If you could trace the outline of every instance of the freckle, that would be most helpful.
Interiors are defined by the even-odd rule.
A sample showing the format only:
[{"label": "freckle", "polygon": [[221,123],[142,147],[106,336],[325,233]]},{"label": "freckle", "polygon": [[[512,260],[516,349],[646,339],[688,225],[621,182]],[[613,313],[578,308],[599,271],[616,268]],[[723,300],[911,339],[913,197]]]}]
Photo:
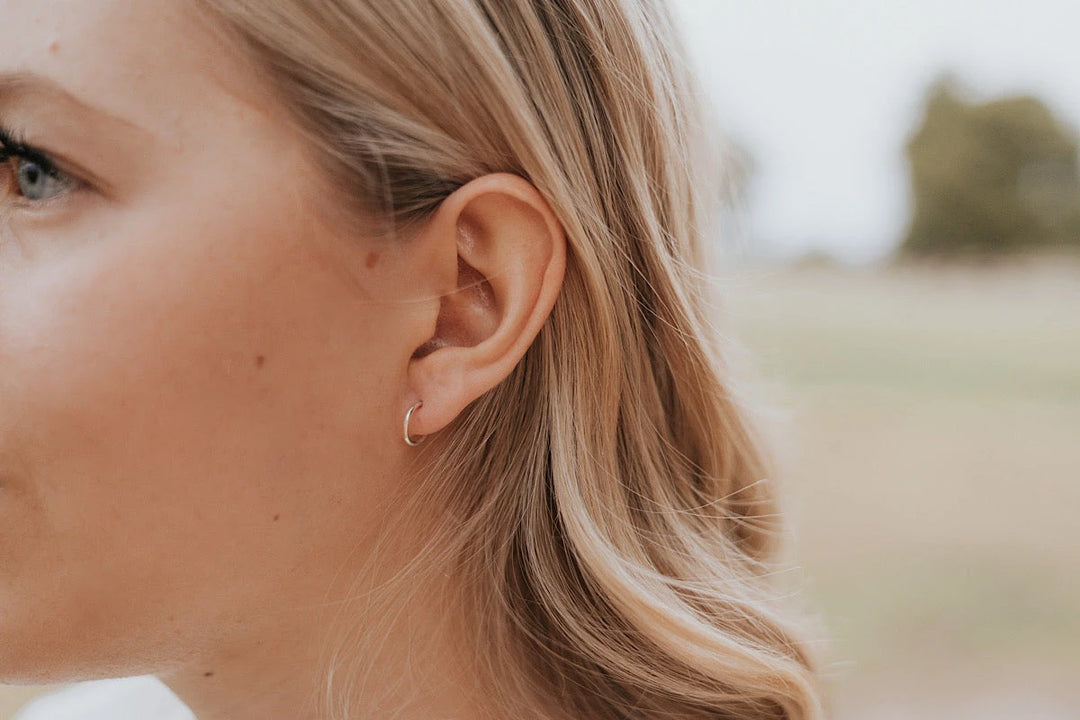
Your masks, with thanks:
[{"label": "freckle", "polygon": [[265,356],[260,355],[255,358],[255,363],[258,368],[262,368],[265,363]]},{"label": "freckle", "polygon": [[365,264],[368,269],[373,269],[379,260],[379,253],[374,251],[368,253]]},{"label": "freckle", "polygon": [[48,48],[51,53],[55,53],[59,50],[60,46],[60,42],[53,40],[48,47]]},{"label": "freckle", "polygon": [[275,522],[279,520],[280,516],[280,514],[275,514],[273,518],[273,519]]},{"label": "freckle", "polygon": [[204,673],[204,677],[209,677],[213,676],[214,673],[211,671],[207,671],[205,672]]}]

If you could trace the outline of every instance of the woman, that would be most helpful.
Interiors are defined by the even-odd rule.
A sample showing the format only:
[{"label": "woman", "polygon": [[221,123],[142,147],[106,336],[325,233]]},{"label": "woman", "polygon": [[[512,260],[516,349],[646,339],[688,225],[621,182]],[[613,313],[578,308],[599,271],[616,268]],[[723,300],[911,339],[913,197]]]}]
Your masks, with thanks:
[{"label": "woman", "polygon": [[712,343],[701,264],[716,187],[694,89],[659,0],[160,0],[4,0],[0,7],[0,114],[4,162],[0,267],[0,682],[87,682],[31,706],[30,717],[191,717],[201,720],[384,718],[814,718],[821,712],[807,648],[767,584],[776,518],[764,461]]}]

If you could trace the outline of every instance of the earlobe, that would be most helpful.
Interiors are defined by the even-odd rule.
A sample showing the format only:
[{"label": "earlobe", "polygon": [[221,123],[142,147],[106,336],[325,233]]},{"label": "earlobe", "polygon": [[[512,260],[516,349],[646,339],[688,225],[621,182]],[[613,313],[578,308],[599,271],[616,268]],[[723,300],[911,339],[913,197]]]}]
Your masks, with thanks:
[{"label": "earlobe", "polygon": [[565,239],[562,227],[548,203],[533,185],[519,176],[501,173],[483,176],[457,189],[446,200],[423,231],[425,241],[444,246],[437,275],[457,278],[452,290],[442,291],[433,335],[415,349],[408,366],[409,396],[403,400],[406,410],[421,399],[423,403],[410,414],[409,429],[413,438],[434,433],[449,424],[466,406],[506,378],[518,364],[548,318],[562,285],[565,266]]}]

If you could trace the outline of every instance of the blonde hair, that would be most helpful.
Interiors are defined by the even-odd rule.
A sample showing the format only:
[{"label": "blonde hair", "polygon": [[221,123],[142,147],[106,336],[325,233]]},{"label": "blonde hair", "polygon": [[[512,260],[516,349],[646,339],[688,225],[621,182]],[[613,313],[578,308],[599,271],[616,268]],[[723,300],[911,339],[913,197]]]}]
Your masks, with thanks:
[{"label": "blonde hair", "polygon": [[766,580],[775,548],[776,512],[765,460],[722,363],[710,323],[702,255],[720,190],[703,109],[668,12],[657,0],[201,0],[247,47],[314,144],[329,176],[362,208],[400,230],[427,218],[450,192],[473,178],[492,172],[513,172],[531,181],[550,204],[567,233],[568,263],[562,294],[540,335],[511,376],[468,408],[426,456],[446,519],[440,548],[447,549],[504,712],[526,717],[807,719],[821,716],[816,677],[805,644]]}]

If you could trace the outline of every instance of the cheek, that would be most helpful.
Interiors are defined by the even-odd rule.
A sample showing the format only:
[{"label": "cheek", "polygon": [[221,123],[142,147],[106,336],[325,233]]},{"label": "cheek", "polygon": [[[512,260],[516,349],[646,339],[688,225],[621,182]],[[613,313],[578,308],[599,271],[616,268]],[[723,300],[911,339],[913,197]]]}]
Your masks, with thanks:
[{"label": "cheek", "polygon": [[[276,591],[287,596],[289,583],[303,584],[304,558],[320,552],[332,565],[347,530],[370,520],[393,424],[371,421],[392,416],[393,399],[384,395],[393,374],[382,340],[393,322],[312,251],[300,222],[232,213],[227,217],[164,221],[160,215],[130,219],[121,230],[14,274],[0,291],[0,494],[0,621],[20,597],[53,618],[53,633],[69,654],[72,625],[83,637],[114,636],[117,622],[130,634],[142,623],[159,634],[163,616],[178,606],[187,622],[205,621]],[[0,638],[11,629],[1,621]],[[248,574],[236,583],[238,567]]]}]

